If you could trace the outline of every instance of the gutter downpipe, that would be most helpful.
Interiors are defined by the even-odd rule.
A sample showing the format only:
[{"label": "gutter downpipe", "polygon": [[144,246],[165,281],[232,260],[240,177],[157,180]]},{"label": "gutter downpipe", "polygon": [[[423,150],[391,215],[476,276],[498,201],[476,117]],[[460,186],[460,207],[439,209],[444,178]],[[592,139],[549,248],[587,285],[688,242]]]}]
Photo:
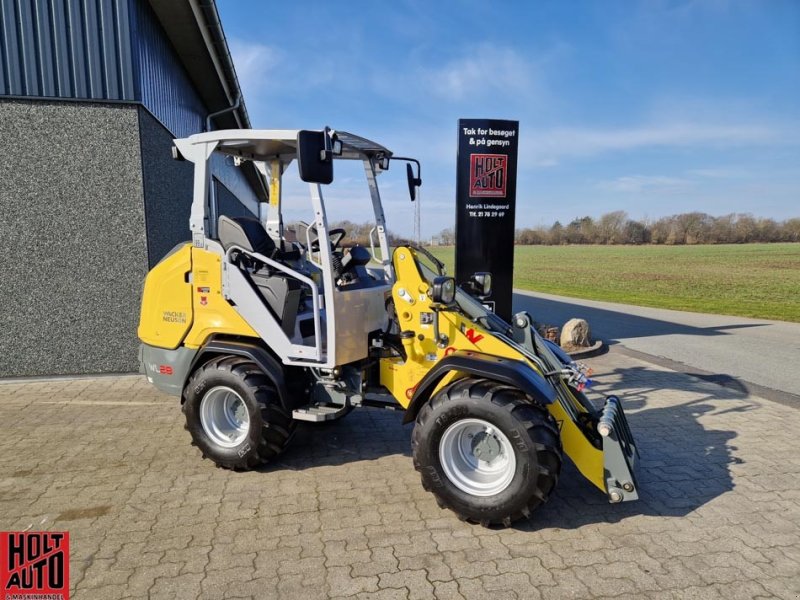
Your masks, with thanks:
[{"label": "gutter downpipe", "polygon": [[[234,102],[234,96],[228,84],[222,64],[220,62],[218,54],[215,48],[206,24],[202,9],[197,0],[189,0],[190,7],[195,17],[208,52],[213,63],[224,92],[229,102]],[[238,114],[233,114],[240,129],[242,124]]]},{"label": "gutter downpipe", "polygon": [[205,131],[208,132],[211,130],[211,125],[212,119],[223,114],[230,112],[235,111],[240,107],[241,99],[241,94],[237,95],[234,103],[230,106],[221,110],[208,114],[206,118],[206,122]]},{"label": "gutter downpipe", "polygon": [[[217,115],[232,111],[235,120],[239,128],[251,127],[246,109],[241,103],[241,92],[233,63],[215,4],[213,0],[208,5],[208,0],[189,0],[189,4],[199,28],[207,50],[209,54],[226,97],[228,101],[234,103],[233,107],[208,115],[206,123],[206,131],[210,131],[210,119]],[[233,83],[236,87],[237,94],[235,100],[225,75],[225,69],[221,63],[220,56],[211,37],[207,20],[209,18],[213,19],[213,24],[221,34],[223,42],[224,58],[227,62],[233,75]],[[266,180],[256,168],[256,176],[260,181],[265,198],[269,198],[269,190]],[[209,15],[205,14],[202,6],[209,6]],[[244,115],[239,109],[241,105]]]}]

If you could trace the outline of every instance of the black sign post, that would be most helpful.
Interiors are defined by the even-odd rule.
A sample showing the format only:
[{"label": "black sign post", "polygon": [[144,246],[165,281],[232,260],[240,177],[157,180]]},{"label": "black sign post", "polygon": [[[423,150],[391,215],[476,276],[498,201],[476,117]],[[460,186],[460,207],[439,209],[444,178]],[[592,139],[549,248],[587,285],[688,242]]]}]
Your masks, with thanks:
[{"label": "black sign post", "polygon": [[492,273],[493,287],[491,295],[486,301],[500,317],[510,321],[512,309],[512,290],[515,219],[516,183],[519,125],[517,121],[478,119],[460,119],[458,128],[457,192],[456,203],[456,246],[455,250],[456,282],[463,285],[475,272],[488,272]]}]

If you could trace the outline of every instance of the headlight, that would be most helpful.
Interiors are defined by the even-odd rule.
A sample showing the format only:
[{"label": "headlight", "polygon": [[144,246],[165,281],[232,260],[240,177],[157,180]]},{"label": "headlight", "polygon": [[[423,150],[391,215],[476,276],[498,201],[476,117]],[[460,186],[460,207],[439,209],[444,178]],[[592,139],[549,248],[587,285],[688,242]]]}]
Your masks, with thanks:
[{"label": "headlight", "polygon": [[492,288],[492,278],[491,273],[485,272],[475,272],[463,286],[469,293],[481,299],[487,298],[491,294]]},{"label": "headlight", "polygon": [[490,296],[492,289],[492,277],[491,273],[485,272],[478,272],[471,277],[474,281],[481,297],[485,297]]},{"label": "headlight", "polygon": [[454,303],[456,289],[455,280],[451,277],[439,276],[434,278],[432,288],[431,297],[434,302],[447,305]]}]

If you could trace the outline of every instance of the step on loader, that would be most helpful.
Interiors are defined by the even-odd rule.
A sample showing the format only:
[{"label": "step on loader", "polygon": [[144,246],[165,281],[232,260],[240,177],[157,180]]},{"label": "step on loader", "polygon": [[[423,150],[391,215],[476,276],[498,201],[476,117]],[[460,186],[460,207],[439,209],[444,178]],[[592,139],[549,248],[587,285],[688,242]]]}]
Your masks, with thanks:
[{"label": "step on loader", "polygon": [[[194,163],[194,188],[190,217],[191,240],[174,248],[146,276],[139,329],[141,366],[149,381],[164,392],[179,397],[189,433],[202,455],[225,469],[248,470],[274,459],[287,448],[298,421],[333,421],[362,406],[404,410],[404,423],[413,423],[413,462],[425,489],[461,518],[484,525],[508,525],[544,504],[556,488],[564,454],[612,503],[638,499],[634,467],[638,453],[619,399],[611,395],[597,408],[584,396],[585,372],[555,345],[538,336],[527,313],[516,314],[509,324],[486,308],[483,301],[491,295],[491,274],[479,273],[459,286],[428,250],[408,244],[390,250],[377,179],[393,163],[405,163],[412,201],[421,179],[418,161],[395,156],[382,145],[353,134],[325,130],[221,130],[175,140],[174,157]],[[343,247],[347,231],[329,228],[323,196],[340,161],[360,161],[366,178],[365,208],[371,206],[375,223],[368,246]],[[220,216],[211,179],[211,158],[218,153],[238,165],[250,160],[269,181],[270,198],[253,217]],[[285,225],[282,212],[282,180],[294,160],[298,177],[309,185],[310,205],[308,221]]]}]

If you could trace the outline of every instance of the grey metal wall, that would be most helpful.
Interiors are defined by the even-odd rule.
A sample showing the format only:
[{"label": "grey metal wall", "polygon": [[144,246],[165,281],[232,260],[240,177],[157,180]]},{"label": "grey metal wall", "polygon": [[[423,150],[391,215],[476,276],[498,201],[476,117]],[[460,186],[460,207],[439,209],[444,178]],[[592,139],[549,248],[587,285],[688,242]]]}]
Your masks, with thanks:
[{"label": "grey metal wall", "polygon": [[[192,165],[171,160],[172,139],[201,131],[207,111],[145,0],[0,0],[0,139],[6,141],[0,154],[0,350],[0,377],[134,371],[137,367],[136,338],[142,282],[147,270],[175,244],[190,238],[188,224],[192,187]],[[223,212],[257,211],[258,198],[240,169],[222,157],[215,157],[212,167]],[[78,101],[63,102],[47,96]],[[13,100],[2,96],[31,97]]]},{"label": "grey metal wall", "polygon": [[193,172],[193,164],[187,161],[176,161],[172,159],[171,152],[173,141],[172,134],[144,108],[139,108],[139,123],[141,146],[143,185],[147,234],[148,266],[153,266],[176,244],[190,240],[189,217],[192,198]]},{"label": "grey metal wall", "polygon": [[254,214],[258,214],[258,207],[259,199],[242,172],[242,168],[234,166],[232,157],[222,155],[217,153],[212,155],[211,160],[211,166],[213,175],[229,192],[237,197],[240,203]]},{"label": "grey metal wall", "polygon": [[[142,0],[134,2],[131,17],[135,56],[135,69],[141,103],[174,137],[185,137],[203,131],[208,110],[203,104],[148,3]],[[258,197],[239,168],[234,166],[231,158],[214,155],[212,159],[212,171],[217,178],[255,214],[258,210]],[[148,200],[148,210],[155,209],[160,214],[170,213],[169,207],[157,207]],[[156,184],[174,189],[176,184],[159,178]],[[161,197],[155,187],[147,184],[146,195],[154,194]],[[153,153],[163,157],[169,157],[161,150],[152,149]],[[151,252],[151,257],[158,256],[158,252]],[[143,150],[148,145],[143,141]],[[185,220],[188,228],[188,215]]]},{"label": "grey metal wall", "polygon": [[[172,135],[147,110],[139,108],[139,117],[147,238],[148,258],[150,267],[154,266],[162,257],[178,243],[190,240],[189,218],[192,199],[193,165],[187,161],[175,161],[171,159]],[[241,189],[243,176],[237,167],[221,162],[213,166],[215,187],[220,214],[232,216],[252,215],[257,209],[256,198],[245,182],[246,193],[234,194],[225,184],[232,183]]]},{"label": "grey metal wall", "polygon": [[136,100],[130,32],[130,11],[129,0],[0,0],[0,95],[127,100]]},{"label": "grey metal wall", "polygon": [[137,107],[133,105],[0,99],[0,140],[11,140],[0,153],[0,274],[0,377],[133,371],[137,369],[136,334],[142,283],[147,267],[144,205]]},{"label": "grey metal wall", "polygon": [[146,0],[0,0],[0,95],[81,99],[141,101],[176,137],[183,137],[202,131],[207,110],[197,94],[167,37]]},{"label": "grey metal wall", "polygon": [[254,213],[247,208],[236,195],[229,190],[217,177],[213,177],[213,181],[216,197],[219,215],[225,215],[230,217],[243,216],[253,216]]},{"label": "grey metal wall", "polygon": [[[203,130],[208,112],[151,8],[147,0],[0,0],[0,96],[52,97],[74,99],[139,101],[175,137],[185,137]],[[216,156],[213,162],[214,174],[252,211],[257,212],[257,196],[240,169]]]},{"label": "grey metal wall", "polygon": [[[131,23],[134,42],[134,54],[138,93],[137,97],[166,128],[171,131],[174,137],[185,137],[203,130],[208,111],[195,90],[175,51],[167,39],[165,34],[148,3],[143,0],[133,1]],[[216,77],[216,73],[210,73],[209,77]]]}]

